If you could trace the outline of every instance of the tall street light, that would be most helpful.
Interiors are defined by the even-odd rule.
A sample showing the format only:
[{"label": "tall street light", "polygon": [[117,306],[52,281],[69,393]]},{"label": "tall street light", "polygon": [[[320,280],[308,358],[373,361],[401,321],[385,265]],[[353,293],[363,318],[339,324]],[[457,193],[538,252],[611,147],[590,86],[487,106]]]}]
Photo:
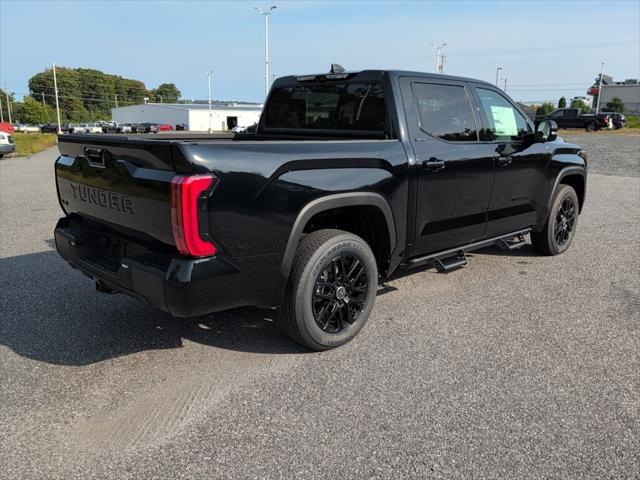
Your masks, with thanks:
[{"label": "tall street light", "polygon": [[443,73],[443,64],[441,61],[441,52],[443,48],[448,44],[446,42],[439,45],[432,43],[431,42],[431,46],[435,48],[437,50],[436,67],[436,72],[439,73]]},{"label": "tall street light", "polygon": [[208,133],[212,133],[212,109],[211,86],[211,78],[214,72],[209,70],[210,71],[206,71],[206,72],[208,76]]},{"label": "tall street light", "polygon": [[58,129],[58,133],[62,133],[62,130],[60,116],[59,104],[58,93],[57,81],[56,70],[56,63],[59,63],[57,62],[53,62],[52,67],[53,65],[53,71],[54,85],[55,95],[56,107],[57,117]]},{"label": "tall street light", "polygon": [[596,115],[598,114],[600,106],[602,94],[602,84],[604,68],[604,62],[602,62],[601,65],[601,70],[599,82],[598,95],[596,106],[596,112],[595,110]]},{"label": "tall street light", "polygon": [[269,39],[268,20],[273,10],[274,10],[278,7],[275,5],[271,5],[268,9],[264,9],[256,7],[254,8],[258,13],[260,15],[264,16],[265,24],[265,72],[264,76],[265,86],[265,99],[267,95],[269,90]]},{"label": "tall street light", "polygon": [[495,85],[498,86],[499,78],[499,73],[502,69],[502,67],[497,67],[496,72]]}]

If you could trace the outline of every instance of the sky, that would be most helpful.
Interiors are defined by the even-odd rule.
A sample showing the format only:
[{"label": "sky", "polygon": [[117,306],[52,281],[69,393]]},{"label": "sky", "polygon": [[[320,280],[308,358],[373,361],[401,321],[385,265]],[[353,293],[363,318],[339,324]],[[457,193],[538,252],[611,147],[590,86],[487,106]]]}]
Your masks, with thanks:
[{"label": "sky", "polygon": [[437,54],[432,44],[446,43],[444,73],[495,81],[497,67],[501,67],[500,84],[506,77],[508,93],[518,101],[539,101],[584,95],[605,62],[605,72],[617,80],[640,77],[640,0],[618,1],[401,1],[258,1],[178,1],[78,0],[74,1],[0,0],[0,85],[20,97],[28,92],[28,78],[50,67],[52,62],[69,67],[95,68],[105,72],[143,81],[149,89],[173,81],[187,99],[207,99],[207,70],[213,70],[213,98],[225,100],[263,101],[264,95],[264,20],[253,8],[278,5],[270,18],[270,72],[277,76],[326,72],[332,63],[339,63],[349,70],[384,68],[434,72]]}]

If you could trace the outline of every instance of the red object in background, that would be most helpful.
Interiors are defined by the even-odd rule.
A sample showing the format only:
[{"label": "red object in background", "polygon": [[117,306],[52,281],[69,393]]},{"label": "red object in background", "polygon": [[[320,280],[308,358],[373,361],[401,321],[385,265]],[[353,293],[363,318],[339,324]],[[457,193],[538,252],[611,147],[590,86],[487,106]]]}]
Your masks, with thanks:
[{"label": "red object in background", "polygon": [[171,131],[175,129],[170,125],[168,124],[160,124],[158,128],[159,131]]},{"label": "red object in background", "polygon": [[5,133],[13,134],[15,133],[15,129],[13,125],[11,123],[5,122],[0,122],[0,131],[7,132]]},{"label": "red object in background", "polygon": [[588,91],[587,93],[590,95],[594,96],[598,95],[599,91],[599,88],[595,86],[592,86]]}]

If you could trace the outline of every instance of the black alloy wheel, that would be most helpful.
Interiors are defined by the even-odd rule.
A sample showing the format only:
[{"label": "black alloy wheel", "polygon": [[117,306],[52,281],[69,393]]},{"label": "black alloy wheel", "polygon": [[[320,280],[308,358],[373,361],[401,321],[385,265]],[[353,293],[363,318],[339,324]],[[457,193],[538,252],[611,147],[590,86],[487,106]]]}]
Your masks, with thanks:
[{"label": "black alloy wheel", "polygon": [[332,259],[326,267],[321,271],[316,280],[313,296],[313,313],[316,323],[324,332],[337,333],[357,321],[367,300],[368,282],[368,273],[366,267],[355,255],[341,254]]},{"label": "black alloy wheel", "polygon": [[568,196],[563,199],[559,209],[558,209],[555,217],[554,230],[554,235],[557,245],[562,246],[568,242],[572,235],[574,228],[576,217],[577,209],[572,197]]}]

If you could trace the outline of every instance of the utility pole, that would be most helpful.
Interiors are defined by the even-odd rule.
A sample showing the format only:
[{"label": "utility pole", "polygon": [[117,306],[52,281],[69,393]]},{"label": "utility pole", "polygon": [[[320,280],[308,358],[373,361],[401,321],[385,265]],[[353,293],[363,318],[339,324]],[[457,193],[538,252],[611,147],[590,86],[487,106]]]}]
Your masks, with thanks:
[{"label": "utility pole", "polygon": [[446,42],[438,45],[431,43],[431,46],[435,48],[437,52],[436,63],[436,72],[441,74],[443,73],[444,63],[444,55],[441,56],[441,52],[443,48],[448,44]]},{"label": "utility pole", "polygon": [[117,94],[114,94],[115,106],[115,108],[118,108],[118,98]]},{"label": "utility pole", "polygon": [[4,122],[4,118],[2,108],[1,96],[0,98],[0,122]]},{"label": "utility pole", "polygon": [[264,76],[265,86],[265,99],[268,94],[269,88],[269,28],[269,24],[268,20],[273,10],[274,10],[278,7],[275,5],[271,5],[268,9],[254,8],[258,13],[260,15],[264,16],[265,26],[265,72]]},{"label": "utility pole", "polygon": [[211,77],[213,73],[213,71],[207,71],[208,79],[208,133],[212,134],[212,108],[211,87]]},{"label": "utility pole", "polygon": [[5,83],[5,92],[7,104],[7,108],[9,123],[12,123],[11,108],[10,99],[6,85]]},{"label": "utility pole", "polygon": [[43,106],[46,106],[45,100],[45,96],[44,92],[41,92],[42,102]]},{"label": "utility pole", "polygon": [[502,69],[502,67],[497,67],[496,71],[495,84],[497,86],[498,86],[499,78],[499,73]]},{"label": "utility pole", "polygon": [[507,78],[504,78],[504,87],[503,89],[506,94],[507,91]]},{"label": "utility pole", "polygon": [[597,115],[599,111],[601,101],[602,91],[602,84],[604,68],[604,62],[602,62],[601,65],[601,71],[599,81],[598,95],[595,114]]},{"label": "utility pole", "polygon": [[160,104],[164,103],[163,102],[163,99],[161,94],[159,97],[160,97]]},{"label": "utility pole", "polygon": [[58,89],[57,84],[56,67],[56,63],[58,62],[53,62],[53,73],[54,83],[55,97],[56,107],[57,117],[58,129],[58,133],[61,133],[62,131],[60,116],[59,104]]}]

